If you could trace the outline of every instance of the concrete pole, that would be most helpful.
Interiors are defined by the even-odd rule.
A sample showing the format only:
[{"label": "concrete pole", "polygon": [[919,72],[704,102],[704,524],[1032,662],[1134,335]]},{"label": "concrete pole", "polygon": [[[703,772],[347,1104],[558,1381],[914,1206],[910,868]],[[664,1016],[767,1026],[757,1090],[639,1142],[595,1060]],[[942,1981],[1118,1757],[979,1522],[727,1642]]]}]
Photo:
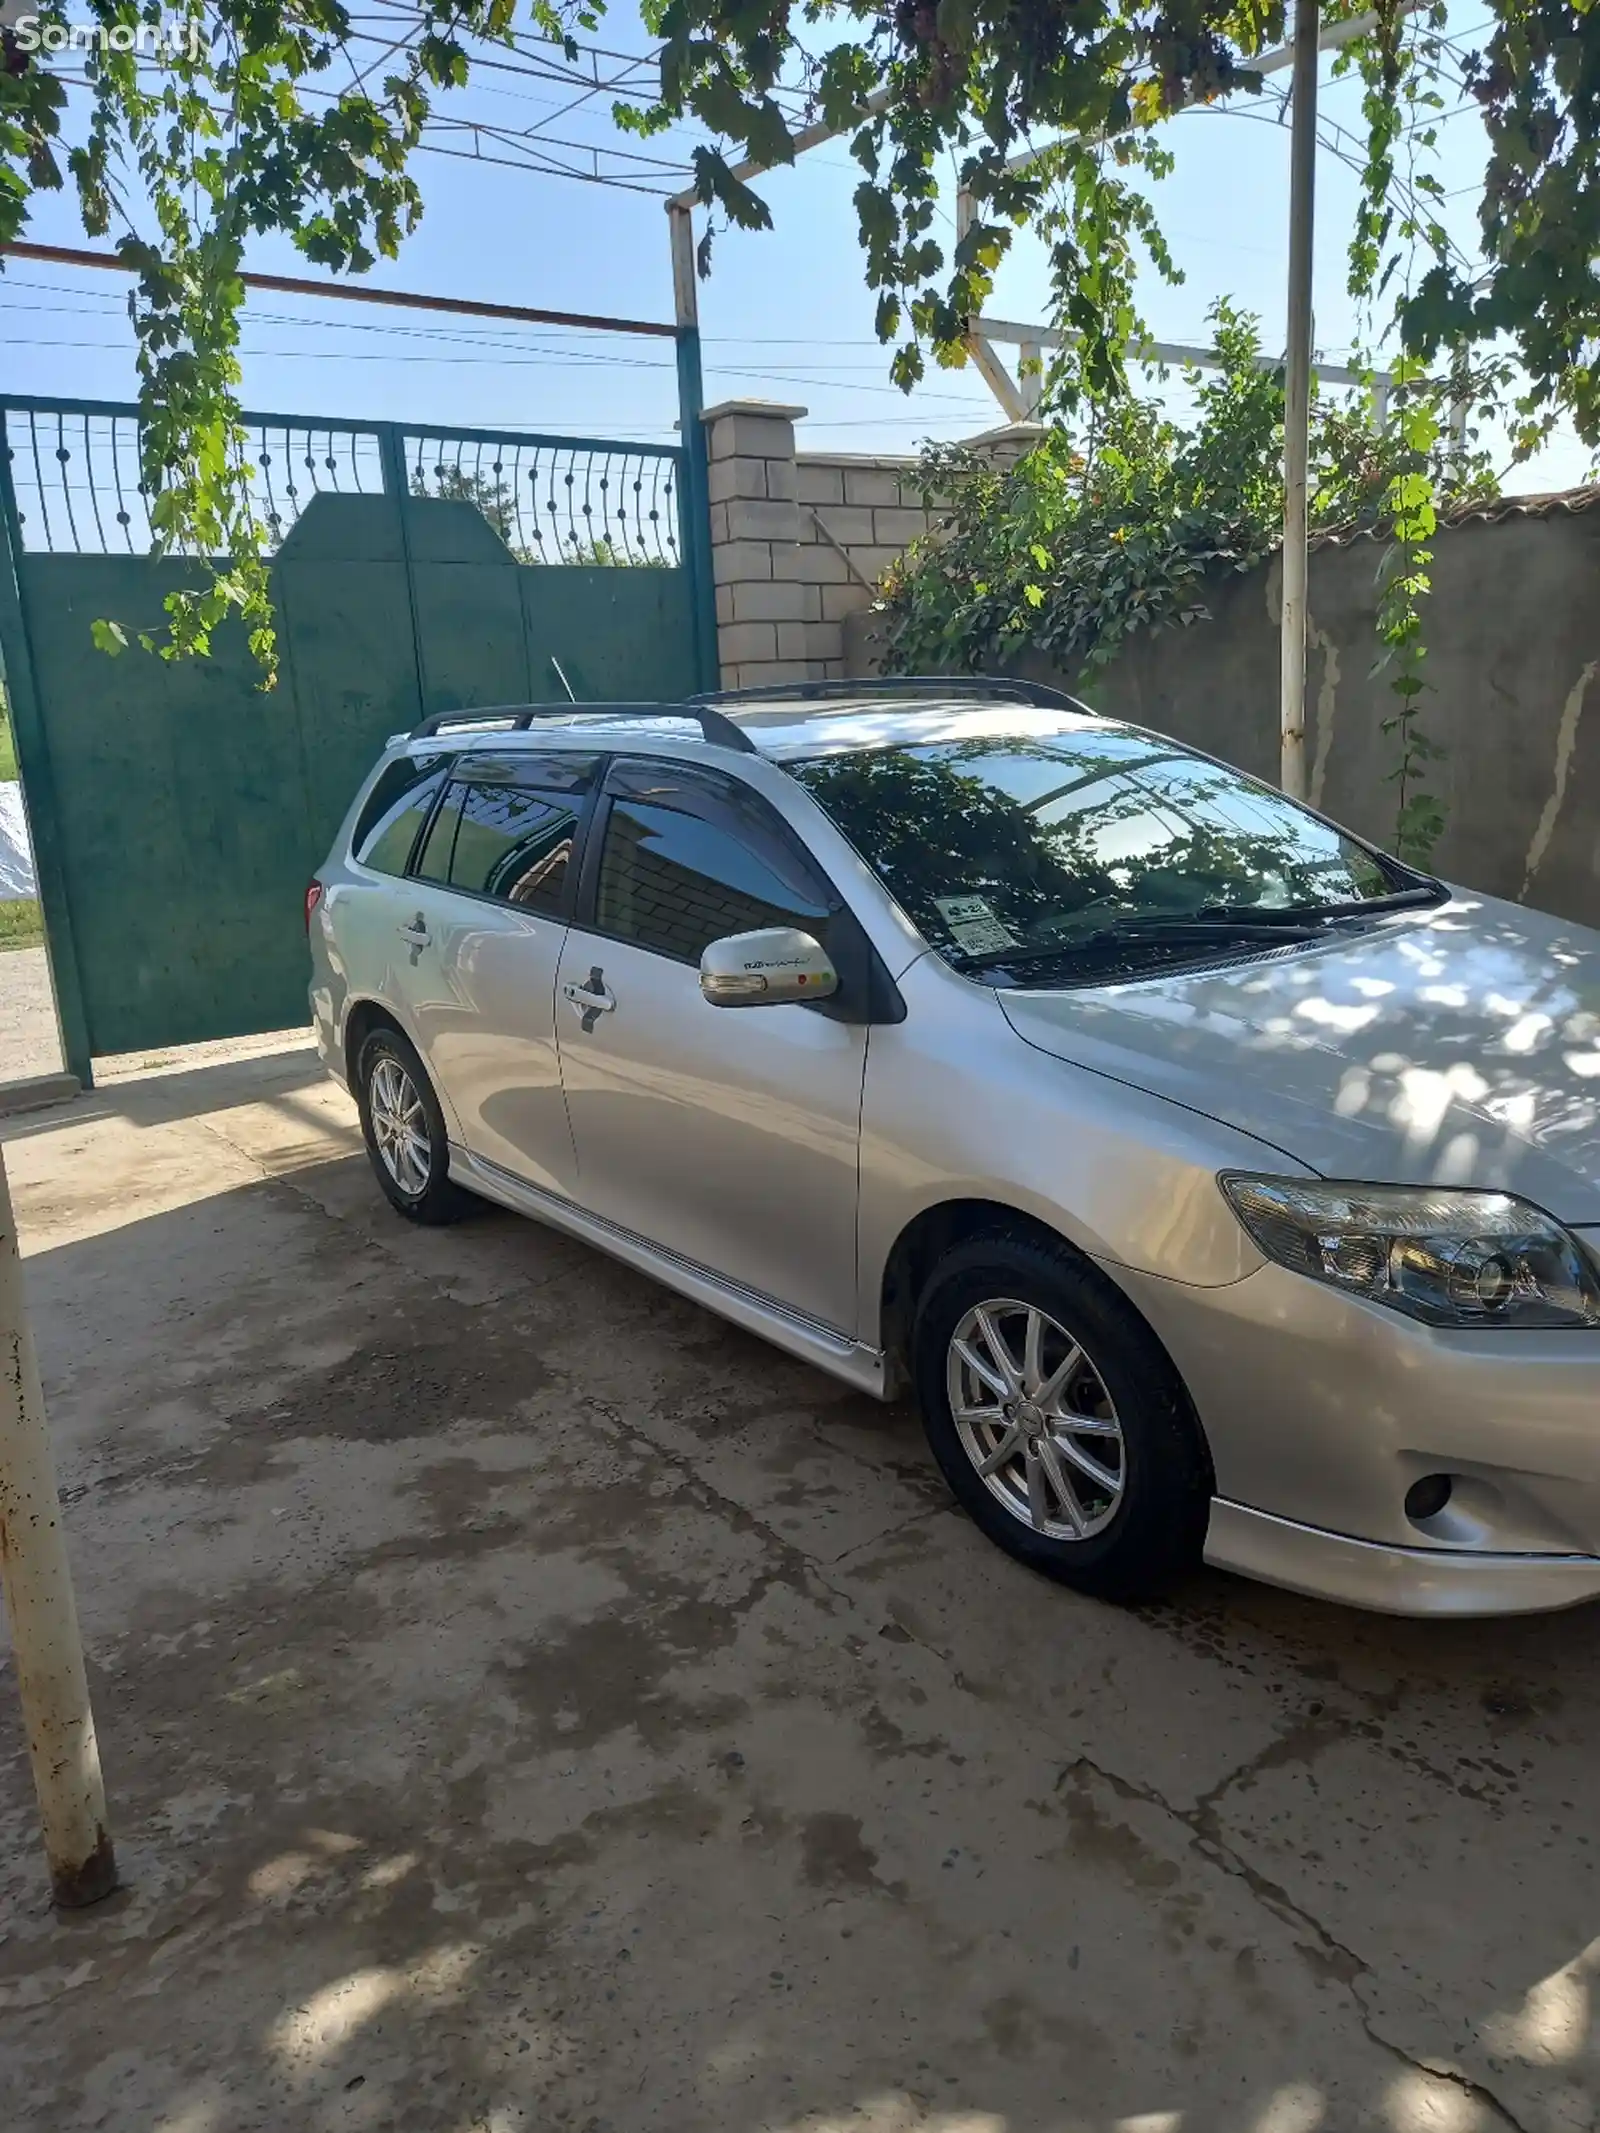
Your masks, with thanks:
[{"label": "concrete pole", "polygon": [[1290,210],[1285,396],[1285,500],[1282,554],[1281,721],[1281,786],[1287,795],[1304,800],[1307,796],[1304,716],[1308,571],[1307,480],[1311,375],[1312,294],[1319,18],[1318,0],[1296,0],[1294,22]]},{"label": "concrete pole", "polygon": [[105,1897],[116,1885],[116,1867],[107,1825],[103,1786],[37,1361],[28,1324],[15,1220],[0,1148],[0,1582],[12,1640],[22,1717],[40,1813],[54,1901],[64,1907],[81,1907]]}]

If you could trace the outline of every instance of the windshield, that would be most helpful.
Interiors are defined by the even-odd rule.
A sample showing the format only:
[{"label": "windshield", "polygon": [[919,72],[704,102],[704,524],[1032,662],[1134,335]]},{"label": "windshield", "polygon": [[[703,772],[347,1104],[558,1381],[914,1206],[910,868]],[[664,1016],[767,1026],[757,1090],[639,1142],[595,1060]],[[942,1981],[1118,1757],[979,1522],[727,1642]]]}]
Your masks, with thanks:
[{"label": "windshield", "polygon": [[1425,879],[1378,855],[1267,786],[1154,735],[1107,724],[1047,738],[980,739],[849,753],[790,764],[792,770],[876,871],[931,944],[960,968],[976,971],[1072,954],[1090,944],[1148,934],[1152,947],[1186,925],[1285,927],[1299,913],[1313,926],[1318,912],[1428,888]]}]

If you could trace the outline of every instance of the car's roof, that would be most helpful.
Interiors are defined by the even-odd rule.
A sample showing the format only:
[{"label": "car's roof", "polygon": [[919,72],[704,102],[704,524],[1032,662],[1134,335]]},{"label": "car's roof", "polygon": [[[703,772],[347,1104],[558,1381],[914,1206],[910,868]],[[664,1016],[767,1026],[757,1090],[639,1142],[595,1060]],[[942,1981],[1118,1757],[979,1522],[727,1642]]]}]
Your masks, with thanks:
[{"label": "car's roof", "polygon": [[943,690],[934,682],[924,690],[901,684],[880,688],[865,680],[856,692],[833,687],[819,698],[794,692],[722,696],[704,704],[487,707],[434,719],[411,736],[394,737],[418,747],[442,740],[487,747],[573,744],[648,747],[662,742],[734,745],[780,764],[850,752],[982,738],[1046,737],[1102,724],[1095,713],[1062,697],[1033,703],[999,685],[992,697],[971,683]]},{"label": "car's roof", "polygon": [[841,753],[980,738],[1049,736],[1099,724],[1095,714],[1080,706],[1030,704],[1000,697],[986,700],[965,694],[919,697],[873,695],[868,685],[858,697],[812,702],[753,697],[721,706],[767,758],[787,762]]}]

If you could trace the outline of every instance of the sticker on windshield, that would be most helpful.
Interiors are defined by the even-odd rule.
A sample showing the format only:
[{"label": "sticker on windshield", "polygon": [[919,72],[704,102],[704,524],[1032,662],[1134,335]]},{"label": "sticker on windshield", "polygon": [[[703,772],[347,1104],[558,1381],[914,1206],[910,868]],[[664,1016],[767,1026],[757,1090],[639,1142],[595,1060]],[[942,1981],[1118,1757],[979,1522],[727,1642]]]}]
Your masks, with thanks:
[{"label": "sticker on windshield", "polygon": [[996,917],[987,900],[980,896],[968,895],[934,899],[935,906],[943,918],[955,944],[967,954],[981,954],[1003,951],[1017,946],[1016,937],[1007,926]]}]

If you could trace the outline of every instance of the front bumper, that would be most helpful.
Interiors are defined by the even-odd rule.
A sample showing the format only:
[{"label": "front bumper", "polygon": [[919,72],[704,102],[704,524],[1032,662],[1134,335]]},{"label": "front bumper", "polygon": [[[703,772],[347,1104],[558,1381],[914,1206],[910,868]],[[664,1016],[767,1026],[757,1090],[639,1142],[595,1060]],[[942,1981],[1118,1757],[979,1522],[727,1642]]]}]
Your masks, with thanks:
[{"label": "front bumper", "polygon": [[[1208,1556],[1218,1564],[1327,1597],[1408,1613],[1491,1613],[1567,1605],[1600,1593],[1600,1332],[1459,1332],[1436,1330],[1270,1265],[1235,1283],[1207,1290],[1107,1267],[1157,1331],[1189,1391],[1212,1451],[1216,1494]],[[1411,1485],[1433,1475],[1450,1477],[1447,1508],[1416,1520],[1404,1508]]]},{"label": "front bumper", "polygon": [[1575,1606],[1600,1595],[1600,1557],[1393,1546],[1363,1541],[1280,1518],[1221,1499],[1213,1499],[1204,1556],[1210,1565],[1302,1593],[1392,1615],[1470,1618],[1549,1611]]}]

